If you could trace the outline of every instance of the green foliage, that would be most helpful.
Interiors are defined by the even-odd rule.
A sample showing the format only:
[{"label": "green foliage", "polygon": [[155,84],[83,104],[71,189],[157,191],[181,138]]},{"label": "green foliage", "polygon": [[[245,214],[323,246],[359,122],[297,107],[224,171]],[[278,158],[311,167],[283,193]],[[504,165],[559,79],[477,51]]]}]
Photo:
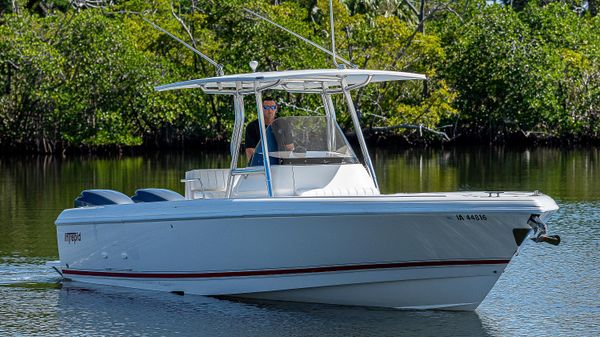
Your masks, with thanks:
[{"label": "green foliage", "polygon": [[430,95],[417,105],[406,104],[402,103],[397,105],[395,113],[389,118],[388,125],[405,124],[421,124],[430,128],[434,128],[440,125],[441,120],[450,118],[459,112],[450,104],[455,100],[457,94],[449,90],[445,82],[442,80],[436,83],[438,87]]},{"label": "green foliage", "polygon": [[404,21],[409,22],[414,24],[418,23],[418,17],[413,13],[404,0],[343,0],[343,3],[346,5],[353,15],[358,14],[363,14],[370,18],[375,18],[379,16],[389,17],[390,16],[395,16]]},{"label": "green foliage", "polygon": [[380,69],[389,69],[422,73],[426,74],[429,78],[427,95],[423,100],[424,82],[410,82],[391,83],[378,86],[374,85],[365,88],[359,97],[359,102],[362,112],[370,113],[385,117],[384,125],[391,126],[398,124],[423,124],[428,127],[436,127],[442,118],[448,118],[457,112],[451,105],[456,95],[451,93],[444,81],[437,76],[437,66],[445,57],[445,53],[438,38],[432,35],[415,34],[411,44],[407,48],[407,43],[415,31],[396,17],[389,17],[379,16],[370,25],[363,20],[356,20],[355,28],[352,35],[355,46],[359,51],[355,60],[361,68]]},{"label": "green foliage", "polygon": [[[155,93],[154,85],[216,75],[215,67],[142,20],[141,16],[161,26],[224,65],[226,74],[250,71],[248,61],[259,61],[259,71],[333,67],[331,58],[301,41],[245,13],[242,8],[249,8],[262,14],[327,48],[331,45],[327,0],[269,1],[265,0],[177,1],[158,0],[150,2],[139,0],[120,1],[109,9],[72,8],[67,1],[0,1],[0,146],[50,152],[72,147],[130,146],[227,139],[234,119],[230,98],[204,95],[198,90]],[[356,92],[355,103],[366,126],[393,126],[397,124],[422,124],[432,129],[457,120],[463,134],[489,135],[495,137],[522,131],[535,131],[555,136],[600,138],[600,18],[572,10],[577,4],[525,2],[518,13],[508,6],[488,5],[483,0],[428,4],[433,13],[427,20],[427,34],[418,34],[414,15],[402,1],[370,1],[336,0],[334,4],[337,48],[339,54],[362,68],[417,72],[429,75],[427,82],[413,81],[368,86]],[[323,104],[318,96],[273,93],[279,100],[314,110]],[[254,118],[253,99],[246,99],[247,118]],[[345,113],[340,118],[341,124],[351,125]],[[281,114],[292,113],[285,106]]]},{"label": "green foliage", "polygon": [[49,38],[48,31],[53,23],[51,19],[38,20],[28,15],[16,16],[10,15],[4,17],[4,22],[0,29],[0,85],[2,95],[0,97],[0,143],[12,146],[20,144],[34,142],[41,146],[41,140],[53,137],[56,118],[52,114],[54,107],[53,102],[48,100],[57,83],[61,81],[62,74],[59,70],[64,62],[63,56],[50,44],[45,41]]},{"label": "green foliage", "polygon": [[7,46],[1,56],[4,72],[2,78],[4,93],[0,98],[3,103],[0,111],[5,117],[2,127],[6,130],[0,137],[3,144],[21,144],[27,146],[35,146],[41,150],[50,151],[67,146],[88,145],[141,145],[143,134],[153,126],[149,117],[161,112],[147,108],[147,95],[152,92],[151,84],[160,76],[157,67],[149,66],[153,60],[135,49],[121,22],[114,22],[95,10],[88,10],[76,15],[62,15],[40,18],[23,14],[6,16],[1,42]]},{"label": "green foliage", "polygon": [[447,17],[444,26],[437,29],[443,37],[448,57],[442,76],[459,92],[457,103],[463,125],[472,133],[496,137],[520,131],[535,131],[552,136],[583,136],[597,138],[599,104],[598,77],[598,36],[597,21],[579,17],[565,5],[555,3],[542,7],[531,4],[522,12],[517,13],[509,7],[495,6],[481,6],[470,12],[470,16],[464,23],[455,17]]}]

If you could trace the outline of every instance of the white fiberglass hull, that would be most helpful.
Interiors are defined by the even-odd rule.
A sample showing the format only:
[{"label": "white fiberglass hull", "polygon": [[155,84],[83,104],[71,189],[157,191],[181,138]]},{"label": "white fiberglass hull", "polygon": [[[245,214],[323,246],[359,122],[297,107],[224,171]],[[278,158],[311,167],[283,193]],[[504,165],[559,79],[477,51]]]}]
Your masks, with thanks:
[{"label": "white fiberglass hull", "polygon": [[204,295],[227,295],[256,298],[352,305],[423,309],[438,308],[472,310],[484,299],[518,248],[515,232],[528,233],[527,221],[532,214],[546,216],[558,207],[549,197],[517,194],[489,198],[487,194],[480,193],[413,195],[343,198],[286,198],[243,200],[197,200],[85,208],[66,210],[56,219],[62,273],[67,278],[76,281],[163,291],[174,291]]}]

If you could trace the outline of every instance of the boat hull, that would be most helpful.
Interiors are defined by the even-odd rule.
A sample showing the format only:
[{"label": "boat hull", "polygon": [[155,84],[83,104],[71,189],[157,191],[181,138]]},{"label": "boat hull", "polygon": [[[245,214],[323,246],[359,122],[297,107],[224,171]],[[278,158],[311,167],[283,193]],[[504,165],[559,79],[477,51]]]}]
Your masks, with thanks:
[{"label": "boat hull", "polygon": [[[272,200],[267,203],[225,200],[217,201],[200,200],[179,202],[177,216],[172,209],[173,203],[155,203],[154,208],[131,205],[106,207],[62,214],[56,222],[63,276],[75,281],[152,290],[182,292],[203,295],[223,295],[280,300],[412,309],[441,309],[472,310],[481,303],[518,249],[520,243],[513,230],[528,232],[527,221],[532,213],[546,216],[556,208],[549,202],[500,203],[476,206],[469,200],[457,200],[440,204],[426,212],[415,210],[424,205],[404,198],[353,198],[349,201],[327,198],[308,200]],[[229,211],[218,212],[229,207]]]},{"label": "boat hull", "polygon": [[[499,261],[495,264],[477,265],[395,268],[378,271],[328,272],[319,275],[302,273],[282,276],[219,277],[214,278],[164,275],[157,277],[151,274],[129,274],[122,272],[110,274],[103,272],[90,272],[82,274],[68,270],[64,274],[68,279],[81,282],[141,289],[203,295],[216,295],[246,298],[361,306],[381,307],[403,309],[420,309],[474,310],[483,300],[504,270],[506,264]],[[278,290],[263,291],[267,288]]]}]

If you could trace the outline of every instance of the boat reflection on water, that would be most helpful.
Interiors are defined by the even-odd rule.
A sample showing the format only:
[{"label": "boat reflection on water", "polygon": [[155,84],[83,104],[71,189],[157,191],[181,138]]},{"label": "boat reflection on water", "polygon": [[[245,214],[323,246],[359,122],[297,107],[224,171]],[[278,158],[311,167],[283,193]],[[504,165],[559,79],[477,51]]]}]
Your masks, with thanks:
[{"label": "boat reflection on water", "polygon": [[73,335],[113,335],[228,336],[366,336],[491,336],[476,312],[418,311],[404,311],[375,308],[254,300],[224,299],[194,295],[179,296],[175,294],[70,282],[65,282],[59,293],[57,312],[59,316],[60,330]]}]

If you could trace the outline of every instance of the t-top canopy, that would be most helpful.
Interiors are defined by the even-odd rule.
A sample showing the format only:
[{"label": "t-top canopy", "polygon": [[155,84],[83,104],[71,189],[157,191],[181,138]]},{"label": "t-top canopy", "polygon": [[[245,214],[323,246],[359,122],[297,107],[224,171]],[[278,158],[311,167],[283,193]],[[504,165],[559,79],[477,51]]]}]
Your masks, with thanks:
[{"label": "t-top canopy", "polygon": [[205,92],[211,94],[250,94],[257,90],[282,90],[290,92],[313,93],[340,93],[343,89],[350,90],[361,87],[370,83],[409,80],[422,80],[427,79],[425,75],[413,73],[377,70],[349,69],[319,69],[315,70],[301,70],[266,72],[260,72],[230,75],[192,80],[157,86],[154,90],[161,91],[192,88],[200,88]]}]

